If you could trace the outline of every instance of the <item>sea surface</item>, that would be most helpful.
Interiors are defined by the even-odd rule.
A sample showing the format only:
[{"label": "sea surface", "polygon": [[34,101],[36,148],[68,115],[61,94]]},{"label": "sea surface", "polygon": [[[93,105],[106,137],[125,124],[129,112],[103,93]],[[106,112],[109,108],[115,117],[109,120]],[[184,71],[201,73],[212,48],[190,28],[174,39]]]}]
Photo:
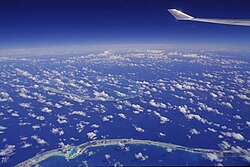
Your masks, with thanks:
[{"label": "sea surface", "polygon": [[[160,147],[141,145],[129,145],[127,150],[123,150],[118,146],[113,146],[89,148],[85,153],[67,162],[64,157],[54,156],[42,161],[40,166],[75,166],[83,164],[102,166],[107,165],[232,165],[249,165],[250,150],[250,53],[234,52],[200,52],[149,50],[142,50],[117,52],[108,50],[101,53],[95,53],[83,55],[51,56],[46,57],[0,58],[1,73],[0,90],[0,135],[1,143],[0,150],[1,166],[13,166],[46,151],[69,145],[75,146],[90,141],[100,139],[117,139],[130,138],[157,141],[176,144],[192,148],[203,148],[219,150],[231,150],[242,155],[234,157],[220,157],[216,155],[211,156],[176,150],[169,152]],[[144,158],[136,157],[142,154]]]}]

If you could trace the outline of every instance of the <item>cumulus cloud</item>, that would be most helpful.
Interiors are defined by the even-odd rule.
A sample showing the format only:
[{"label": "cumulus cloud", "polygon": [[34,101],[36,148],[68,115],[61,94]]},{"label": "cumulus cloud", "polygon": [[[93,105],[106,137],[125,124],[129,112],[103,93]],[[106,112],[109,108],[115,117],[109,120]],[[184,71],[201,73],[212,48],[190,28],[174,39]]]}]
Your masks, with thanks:
[{"label": "cumulus cloud", "polygon": [[64,101],[60,101],[60,105],[61,104],[65,106],[71,106],[74,105],[69,102],[65,101]]},{"label": "cumulus cloud", "polygon": [[246,123],[248,126],[249,128],[250,126],[250,121],[246,121]]},{"label": "cumulus cloud", "polygon": [[44,107],[41,111],[43,112],[50,113],[53,111],[47,107]]},{"label": "cumulus cloud", "polygon": [[224,136],[231,137],[237,140],[241,140],[240,141],[244,140],[244,136],[242,134],[233,132],[221,132]]},{"label": "cumulus cloud", "polygon": [[202,156],[206,157],[205,158],[211,161],[222,162],[223,161],[220,156],[221,155],[219,155],[215,153],[208,153]]},{"label": "cumulus cloud", "polygon": [[63,115],[57,115],[58,119],[57,120],[58,123],[63,124],[68,122],[68,119]]},{"label": "cumulus cloud", "polygon": [[109,56],[113,55],[113,54],[112,50],[107,50],[103,52],[98,54],[98,56]]},{"label": "cumulus cloud", "polygon": [[29,103],[19,103],[20,106],[24,108],[30,108],[31,106],[31,104]]},{"label": "cumulus cloud", "polygon": [[15,112],[11,114],[11,116],[16,117],[18,117],[20,115],[16,112]]},{"label": "cumulus cloud", "polygon": [[220,113],[218,110],[208,106],[206,104],[199,102],[198,101],[199,110],[205,110],[211,112],[213,112],[220,115],[223,115],[223,113]]},{"label": "cumulus cloud", "polygon": [[233,109],[233,107],[231,103],[227,102],[221,102],[221,104],[229,108]]},{"label": "cumulus cloud", "polygon": [[54,134],[58,134],[60,136],[64,134],[64,130],[63,132],[62,128],[52,128],[51,132]]},{"label": "cumulus cloud", "polygon": [[117,96],[121,97],[125,97],[128,96],[124,93],[117,91],[113,91],[115,92]]},{"label": "cumulus cloud", "polygon": [[239,119],[243,119],[240,117],[242,116],[236,115],[234,116],[233,117],[233,118],[241,120]]},{"label": "cumulus cloud", "polygon": [[192,135],[196,134],[196,135],[201,133],[199,131],[195,129],[191,129],[190,132]]},{"label": "cumulus cloud", "polygon": [[43,145],[47,144],[47,143],[44,139],[37,137],[39,136],[34,135],[30,137],[35,140],[38,144]]},{"label": "cumulus cloud", "polygon": [[105,154],[106,161],[107,159],[108,161],[111,157],[110,154]]},{"label": "cumulus cloud", "polygon": [[33,125],[32,127],[34,130],[39,129],[40,129],[40,126],[38,125]]},{"label": "cumulus cloud", "polygon": [[169,121],[169,119],[163,116],[161,116],[161,114],[155,111],[153,111],[154,115],[155,115],[160,118],[160,123],[163,124]]},{"label": "cumulus cloud", "polygon": [[155,107],[157,107],[166,108],[166,104],[162,103],[158,103],[154,101],[156,100],[152,100],[148,103],[151,105]]},{"label": "cumulus cloud", "polygon": [[216,133],[217,131],[216,130],[212,128],[208,128],[209,131]]},{"label": "cumulus cloud", "polygon": [[210,94],[213,98],[217,98],[219,96],[215,94],[216,93],[211,92]]},{"label": "cumulus cloud", "polygon": [[230,148],[232,146],[226,141],[221,141],[223,142],[219,145],[221,149],[226,150]]},{"label": "cumulus cloud", "polygon": [[96,139],[96,133],[94,132],[89,132],[88,134],[87,132],[87,137],[92,140]]},{"label": "cumulus cloud", "polygon": [[232,146],[231,148],[231,152],[232,151],[236,153],[241,154],[242,157],[250,163],[250,150],[249,149],[245,149],[239,146]]},{"label": "cumulus cloud", "polygon": [[9,102],[13,102],[13,100],[9,95],[7,92],[0,92],[0,102],[4,102],[8,101]]},{"label": "cumulus cloud", "polygon": [[15,146],[16,145],[5,145],[5,147],[4,148],[0,150],[0,156],[4,157],[5,156],[10,156],[14,154]]},{"label": "cumulus cloud", "polygon": [[136,111],[141,112],[143,112],[143,107],[142,107],[138,104],[132,104],[131,107],[133,107]]},{"label": "cumulus cloud", "polygon": [[191,112],[189,111],[187,106],[185,105],[183,106],[178,106],[179,111],[184,114],[187,114]]},{"label": "cumulus cloud", "polygon": [[95,124],[91,125],[92,128],[99,128],[99,125]]},{"label": "cumulus cloud", "polygon": [[214,77],[212,74],[208,73],[203,73],[204,78],[205,77],[212,78]]},{"label": "cumulus cloud", "polygon": [[140,160],[143,161],[144,161],[149,158],[147,155],[143,155],[140,151],[139,153],[135,154],[135,157]]},{"label": "cumulus cloud", "polygon": [[166,134],[161,132],[157,135],[160,137],[165,137],[166,135]]},{"label": "cumulus cloud", "polygon": [[122,110],[123,108],[123,106],[122,105],[118,105],[115,107],[119,110]]},{"label": "cumulus cloud", "polygon": [[54,105],[56,108],[62,108],[62,105],[61,105],[57,103]]},{"label": "cumulus cloud", "polygon": [[105,122],[111,121],[109,120],[113,118],[113,116],[111,115],[106,115],[108,116],[104,116],[102,120]]},{"label": "cumulus cloud", "polygon": [[0,127],[0,131],[7,129],[7,127],[1,126]]},{"label": "cumulus cloud", "polygon": [[95,97],[95,99],[102,100],[100,101],[105,101],[111,98],[107,93],[104,92],[106,91],[99,92],[94,90],[94,93],[93,93]]},{"label": "cumulus cloud", "polygon": [[119,113],[118,116],[124,119],[128,119],[127,118],[123,113]]},{"label": "cumulus cloud", "polygon": [[247,96],[243,94],[239,94],[238,97],[244,100],[250,100],[250,97]]},{"label": "cumulus cloud", "polygon": [[134,127],[136,131],[140,132],[144,132],[145,130],[143,128],[139,127],[138,126],[133,124]]},{"label": "cumulus cloud", "polygon": [[208,121],[200,116],[195,114],[188,114],[187,113],[186,118],[191,119],[195,119],[203,123],[203,124],[208,123]]},{"label": "cumulus cloud", "polygon": [[76,124],[76,128],[78,132],[78,133],[82,132],[85,126],[84,122],[80,121],[82,122]]},{"label": "cumulus cloud", "polygon": [[75,115],[86,116],[86,113],[82,111],[73,111],[68,114],[70,115]]}]

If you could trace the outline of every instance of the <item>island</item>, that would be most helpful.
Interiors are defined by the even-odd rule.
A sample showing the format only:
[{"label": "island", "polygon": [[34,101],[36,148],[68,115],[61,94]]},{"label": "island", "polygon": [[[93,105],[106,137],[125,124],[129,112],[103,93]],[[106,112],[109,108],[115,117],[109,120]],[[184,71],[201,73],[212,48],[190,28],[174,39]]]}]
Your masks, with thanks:
[{"label": "island", "polygon": [[233,150],[217,150],[213,149],[197,148],[192,148],[174,144],[148,140],[128,139],[102,139],[100,140],[95,140],[84,143],[77,146],[73,146],[62,148],[60,148],[45,152],[37,155],[32,158],[20,163],[15,166],[18,167],[24,167],[33,166],[46,159],[53,156],[63,156],[67,160],[73,159],[78,156],[82,154],[89,148],[107,146],[118,145],[122,147],[128,144],[133,145],[141,145],[139,144],[158,146],[156,147],[161,147],[167,150],[180,150],[188,152],[196,153],[201,154],[207,154],[211,153],[216,154],[220,156],[245,156],[241,153],[232,151]]}]

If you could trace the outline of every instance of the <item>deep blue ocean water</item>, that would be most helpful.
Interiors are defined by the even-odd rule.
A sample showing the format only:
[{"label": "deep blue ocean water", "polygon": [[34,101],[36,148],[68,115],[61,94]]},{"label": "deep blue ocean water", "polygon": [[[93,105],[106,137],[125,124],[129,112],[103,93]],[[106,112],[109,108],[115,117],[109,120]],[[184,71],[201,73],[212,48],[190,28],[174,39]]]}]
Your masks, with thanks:
[{"label": "deep blue ocean water", "polygon": [[[0,156],[2,160],[1,165],[6,166],[13,166],[42,152],[58,148],[60,143],[76,145],[95,139],[111,138],[131,138],[158,141],[182,145],[187,147],[206,148],[220,150],[222,142],[226,142],[231,146],[227,149],[238,146],[245,150],[250,148],[250,129],[246,122],[250,120],[249,112],[250,108],[250,78],[250,58],[247,52],[243,55],[225,53],[197,53],[196,57],[187,57],[190,53],[181,52],[174,56],[169,56],[168,52],[152,53],[148,50],[122,53],[112,53],[106,56],[94,55],[72,56],[45,58],[31,58],[0,61],[1,70],[0,92],[8,92],[8,97],[1,94],[1,99],[6,99],[10,96],[12,100],[1,100],[0,105],[0,126],[6,127],[0,134],[2,140],[0,149],[2,153],[10,144],[16,148],[5,155]],[[61,157],[52,157],[42,163],[43,166],[51,166],[58,164],[75,166],[85,160],[90,165],[113,165],[117,162],[126,165],[216,165],[220,163],[224,165],[246,165],[250,164],[243,157],[224,157],[222,162],[211,161],[198,154],[193,154],[181,151],[176,151],[169,153],[160,148],[152,146],[131,146],[128,152],[121,151],[115,146],[90,148],[95,154],[89,157],[84,154],[68,162]],[[53,78],[68,78],[69,82],[76,82],[85,77],[93,78],[103,76],[108,79],[105,87],[90,79],[86,82],[92,84],[91,89],[101,92],[105,91],[111,95],[117,91],[124,92],[127,96],[138,93],[137,97],[126,100],[116,101],[85,100],[82,104],[60,93],[46,91],[41,87],[47,84],[59,88],[63,86],[54,83]],[[190,119],[179,111],[178,107],[187,105],[188,113],[198,115],[208,121],[204,123],[194,118]],[[135,154],[141,152],[149,157],[146,161],[141,161],[135,158]],[[218,111],[221,115],[215,112],[200,108],[199,103],[202,103]],[[159,117],[155,115],[153,110],[170,120],[162,124]],[[151,100],[165,104],[167,107],[156,107],[150,104]],[[66,88],[75,89],[68,82],[60,92],[71,92]],[[58,128],[65,133],[61,135],[52,132],[52,128]],[[74,110],[84,112],[86,116],[71,114]],[[245,138],[241,140],[232,137],[233,133],[241,135]],[[138,105],[143,109],[138,113],[134,113],[137,109],[131,105]],[[61,123],[57,120],[63,115],[66,119],[66,123]],[[136,88],[136,82],[140,87],[140,92],[130,92]],[[34,136],[44,140],[45,144],[38,143]],[[105,154],[111,154],[110,162],[105,159]],[[95,137],[91,139],[87,134],[91,132],[95,133]],[[52,110],[48,113],[41,111],[46,107]],[[138,132],[135,127],[143,128],[144,132]],[[124,113],[126,119],[120,117],[118,113]],[[31,147],[23,148],[25,143],[31,144]],[[22,103],[29,104],[29,107],[21,107]],[[106,116],[111,116],[108,121],[103,121]],[[43,116],[45,120],[38,120],[38,116]],[[215,93],[219,97],[212,97],[211,92]],[[54,104],[60,104],[62,108],[57,108]],[[198,134],[190,133],[194,128]],[[178,84],[185,86],[182,89],[178,88]],[[225,105],[226,102],[230,103],[233,107]],[[64,105],[66,100],[71,105]],[[205,54],[207,58],[198,57]],[[18,113],[18,116],[13,116],[12,113]],[[91,97],[95,95],[87,91]],[[160,137],[159,132],[166,135]],[[37,78],[33,79],[29,76]]]}]

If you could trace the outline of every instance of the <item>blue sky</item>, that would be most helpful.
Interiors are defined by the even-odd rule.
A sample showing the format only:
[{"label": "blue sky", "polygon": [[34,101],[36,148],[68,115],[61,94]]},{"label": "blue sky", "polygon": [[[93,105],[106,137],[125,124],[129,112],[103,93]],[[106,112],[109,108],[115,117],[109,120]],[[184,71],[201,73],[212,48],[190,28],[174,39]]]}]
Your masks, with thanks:
[{"label": "blue sky", "polygon": [[184,48],[199,49],[208,48],[219,49],[223,48],[234,49],[248,49],[250,44],[250,27],[224,25],[201,23],[180,21],[176,21],[166,10],[172,8],[180,9],[184,12],[197,17],[216,18],[227,18],[250,19],[250,0],[106,0],[99,0],[82,1],[74,0],[6,0],[0,2],[0,49],[34,48],[59,46],[82,45],[108,45],[121,44],[119,45],[154,44],[165,45],[174,48]]}]

